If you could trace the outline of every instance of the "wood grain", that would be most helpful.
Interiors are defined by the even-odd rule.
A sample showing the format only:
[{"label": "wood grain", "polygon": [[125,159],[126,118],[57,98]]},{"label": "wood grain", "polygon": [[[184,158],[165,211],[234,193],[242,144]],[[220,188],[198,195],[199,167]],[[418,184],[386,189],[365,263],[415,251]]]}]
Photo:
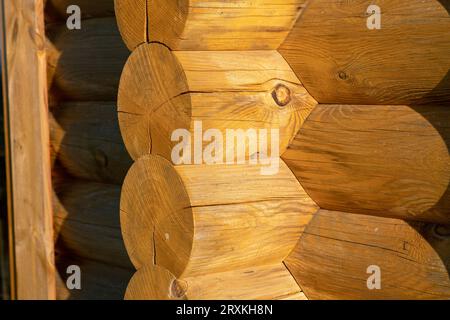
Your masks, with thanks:
[{"label": "wood grain", "polygon": [[120,185],[132,163],[123,143],[118,125],[116,109],[116,103],[110,102],[66,102],[53,109],[53,114],[50,118],[50,133],[54,156],[70,174],[78,178],[100,182],[111,183]]},{"label": "wood grain", "polygon": [[115,13],[118,26],[123,40],[128,49],[133,50],[140,44],[148,42],[147,17],[147,0],[114,0],[115,6]]},{"label": "wood grain", "polygon": [[[419,1],[397,0],[361,0],[351,1],[329,0],[315,0],[310,2],[287,39],[281,47],[280,52],[287,60],[312,96],[322,104],[399,104],[436,103],[450,100],[449,70],[450,66],[450,18],[449,14],[450,2],[446,0],[429,0]],[[371,30],[367,28],[368,10],[369,5],[378,5],[381,9],[381,30]]]},{"label": "wood grain", "polygon": [[178,278],[184,278],[263,265],[279,264],[291,251],[303,229],[309,222],[317,207],[306,194],[284,163],[280,163],[279,173],[272,176],[262,176],[258,165],[217,165],[173,166],[165,159],[155,156],[143,156],[135,163],[126,178],[122,189],[121,204],[121,218],[122,232],[129,255],[137,269],[154,264],[164,267]]},{"label": "wood grain", "polygon": [[319,105],[311,114],[288,150],[282,157],[293,171],[306,191],[319,206],[325,209],[407,219],[445,223],[449,223],[450,203],[449,183],[450,179],[450,162],[449,149],[450,133],[449,128],[450,110],[445,106],[430,105],[421,107],[392,106],[330,105]]},{"label": "wood grain", "polygon": [[253,267],[241,270],[219,273],[183,279],[177,279],[169,272],[163,268],[154,265],[138,270],[129,283],[125,297],[126,300],[306,300],[305,296],[289,272],[283,264]]},{"label": "wood grain", "polygon": [[53,44],[53,58],[49,62],[49,67],[54,75],[52,82],[64,100],[89,101],[115,101],[117,97],[117,92],[121,71],[129,53],[122,41],[114,17],[90,19],[84,21],[82,29],[73,31],[67,29],[66,24],[54,24],[47,27],[48,38]]},{"label": "wood grain", "polygon": [[55,272],[53,234],[50,167],[49,137],[47,101],[46,70],[45,37],[44,33],[43,2],[39,0],[3,1],[1,15],[6,38],[2,50],[4,56],[2,64],[5,69],[4,86],[6,95],[5,99],[7,111],[6,121],[9,134],[7,141],[9,160],[9,183],[11,195],[10,209],[13,215],[12,223],[14,259],[14,271],[15,279],[13,296],[18,299],[55,299]]},{"label": "wood grain", "polygon": [[[152,41],[163,43],[173,50],[272,50],[277,49],[286,37],[293,26],[304,5],[307,0],[294,0],[290,1],[280,0],[238,0],[234,1],[216,0],[133,0],[116,0],[116,10],[121,31],[129,49],[132,50],[142,43]],[[146,15],[146,19],[142,18]]]},{"label": "wood grain", "polygon": [[[280,137],[279,152],[285,150],[317,102],[308,94],[288,65],[276,51],[206,51],[196,52],[184,51],[172,52],[161,44],[143,44],[133,52],[126,64],[120,80],[118,103],[119,121],[125,144],[133,159],[137,159],[140,155],[152,153],[171,159],[172,148],[178,143],[171,141],[172,131],[185,128],[194,134],[194,121],[202,121],[203,130],[217,129],[225,135],[227,129],[257,130],[267,129],[270,137],[271,129],[279,129]],[[272,156],[271,142],[266,150],[257,150]],[[252,156],[248,149],[244,156]],[[258,142],[253,139],[247,142]]]},{"label": "wood grain", "polygon": [[134,270],[126,252],[120,229],[119,205],[120,201],[120,186],[89,182],[81,180],[66,180],[54,196],[55,239],[59,252],[63,252],[66,256],[72,255],[99,262],[112,267],[121,267],[130,270]]},{"label": "wood grain", "polygon": [[[449,247],[450,243],[450,231],[448,227],[418,223],[409,224],[401,220],[351,214],[333,211],[320,210],[306,229],[296,248],[286,261],[287,266],[309,299],[359,299],[450,299],[450,283],[448,270],[450,265]],[[381,290],[368,290],[367,280],[371,274],[367,274],[367,267],[375,265],[381,268]]]}]

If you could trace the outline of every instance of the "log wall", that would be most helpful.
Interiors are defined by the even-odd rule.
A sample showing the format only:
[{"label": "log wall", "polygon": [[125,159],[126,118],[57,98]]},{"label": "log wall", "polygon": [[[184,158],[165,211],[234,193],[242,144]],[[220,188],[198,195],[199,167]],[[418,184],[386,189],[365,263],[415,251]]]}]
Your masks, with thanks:
[{"label": "log wall", "polygon": [[[316,238],[306,231],[298,234],[298,245],[285,262],[306,297],[316,299],[448,298],[448,247],[446,231],[437,241],[432,235],[421,238],[426,230],[447,230],[444,226],[430,223],[448,224],[450,171],[448,119],[449,91],[448,81],[450,21],[447,1],[381,1],[382,29],[371,30],[367,24],[376,12],[369,11],[371,1],[318,0],[286,2],[278,1],[199,1],[115,0],[115,9],[122,38],[132,53],[123,71],[119,86],[118,105],[120,128],[128,151],[135,162],[125,181],[121,203],[121,225],[128,253],[138,271],[129,284],[126,299],[230,298],[231,292],[209,292],[205,287],[210,277],[236,280],[235,296],[251,298],[261,297],[251,277],[241,279],[240,274],[252,260],[252,248],[247,239],[234,234],[234,224],[250,229],[261,213],[266,215],[264,221],[255,222],[260,232],[250,232],[254,241],[261,244],[261,278],[267,292],[277,292],[277,286],[264,279],[268,269],[275,278],[280,257],[270,249],[276,243],[283,243],[274,231],[266,228],[275,213],[281,222],[289,206],[254,204],[264,192],[253,187],[267,188],[273,198],[285,200],[287,190],[277,183],[279,175],[266,182],[248,167],[189,165],[170,164],[155,155],[171,160],[171,133],[179,127],[192,132],[194,120],[202,120],[207,129],[276,127],[282,132],[279,149],[286,164],[300,183],[300,189],[294,191],[304,202],[291,205],[296,213],[312,217],[317,207],[323,208],[306,227]],[[378,264],[383,271],[384,290],[371,292],[367,286],[367,267]],[[305,223],[291,216],[292,226],[282,225],[286,236]],[[416,276],[411,280],[400,273],[409,269]],[[233,197],[233,215],[225,217],[230,204]],[[254,295],[248,295],[247,286],[255,286]],[[207,268],[197,256],[209,261]]]},{"label": "log wall", "polygon": [[[449,1],[381,1],[377,3],[381,11],[381,28],[369,30],[366,23],[378,13],[368,10],[372,1],[347,2],[328,0],[316,0],[309,3],[279,51],[290,65],[307,90],[319,103],[304,123],[296,137],[282,157],[310,196],[322,208],[307,228],[286,264],[308,297],[312,299],[448,299],[450,292],[448,286],[449,246],[448,242],[450,165],[449,146],[449,111],[450,101],[448,79],[450,48]],[[368,269],[371,265],[381,269],[381,289],[369,290],[367,285]]]},{"label": "log wall", "polygon": [[[317,102],[306,91],[291,68],[276,50],[287,36],[303,7],[305,1],[239,1],[231,3],[227,1],[118,1],[115,5],[118,24],[124,41],[132,52],[123,70],[119,86],[118,107],[120,128],[128,151],[135,162],[123,184],[121,200],[121,226],[128,253],[137,270],[128,287],[126,299],[262,299],[305,299],[302,291],[282,263],[318,208],[305,192],[287,166],[281,160],[275,175],[263,176],[259,165],[232,164],[238,159],[250,160],[261,155],[279,158],[279,149],[284,152]],[[179,128],[195,134],[195,123],[200,121],[204,130],[213,130],[223,135],[229,130],[267,129],[280,131],[280,141],[265,149],[264,145],[247,137],[247,144],[256,143],[256,149],[241,148],[235,153],[227,148],[209,166],[200,164],[194,157],[192,163],[183,165],[173,159],[174,144],[170,135]],[[219,290],[209,288],[218,279],[229,285]]]},{"label": "log wall", "polygon": [[[448,281],[448,244],[450,162],[448,113],[450,102],[448,79],[450,48],[448,1],[428,0],[419,2],[382,0],[382,29],[367,29],[369,1],[310,0],[280,1],[115,0],[83,1],[47,0],[46,7],[47,84],[49,88],[51,160],[53,166],[56,263],[58,273],[57,298],[64,299],[326,299],[449,299],[450,293]],[[196,120],[203,122],[203,130],[214,129],[223,134],[228,129],[278,129],[281,135],[277,148],[281,155],[278,175],[262,176],[257,165],[204,164],[182,165],[172,162],[172,131],[181,128],[193,133]],[[79,264],[85,276],[82,291],[70,291],[65,287],[66,267]],[[68,30],[65,24],[67,5],[78,4],[82,11],[82,30]],[[367,267],[377,264],[382,270],[382,290],[367,289]],[[246,161],[264,151],[260,145],[255,151],[244,150]]]},{"label": "log wall", "polygon": [[[57,299],[124,299],[126,286],[132,275],[133,267],[126,253],[120,229],[119,214],[120,186],[132,162],[122,141],[117,120],[116,103],[120,73],[129,54],[121,39],[115,21],[113,0],[90,1],[78,0],[48,0],[46,4],[47,68],[47,80],[49,88],[50,113],[49,117],[51,152],[53,172],[53,196],[55,243],[57,275]],[[66,26],[68,5],[78,5],[81,10],[81,30],[69,30]],[[68,278],[67,267],[77,265],[81,270],[81,290],[69,290],[65,284]]]}]

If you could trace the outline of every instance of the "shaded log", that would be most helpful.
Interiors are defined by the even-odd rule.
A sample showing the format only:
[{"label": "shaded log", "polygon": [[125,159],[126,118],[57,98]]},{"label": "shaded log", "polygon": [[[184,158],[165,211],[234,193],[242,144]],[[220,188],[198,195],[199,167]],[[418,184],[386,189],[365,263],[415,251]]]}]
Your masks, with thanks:
[{"label": "shaded log", "polygon": [[121,71],[129,54],[120,37],[114,18],[97,18],[84,21],[82,29],[74,31],[68,30],[65,24],[52,25],[47,27],[47,34],[54,47],[52,56],[57,57],[51,60],[51,71],[54,75],[53,84],[59,90],[62,97],[70,100],[93,101],[115,101],[117,96],[117,90]]},{"label": "shaded log", "polygon": [[[63,256],[59,256],[56,262],[59,274],[57,278],[57,284],[56,288],[57,296],[57,300],[122,300],[125,295],[127,285],[133,275],[133,270],[120,268],[97,262],[71,255],[70,257]],[[67,268],[73,265],[79,266],[81,273],[81,290],[68,290],[66,281],[70,275],[67,272]]]},{"label": "shaded log", "polygon": [[61,20],[65,20],[70,16],[67,12],[67,8],[72,5],[76,5],[80,7],[81,13],[83,19],[102,17],[114,17],[114,0],[46,0],[46,6],[47,6],[46,10],[50,10],[57,13],[57,14]]},{"label": "shaded log", "polygon": [[110,183],[121,184],[132,162],[126,150],[121,137],[117,119],[116,104],[111,102],[70,102],[59,105],[53,112],[55,116],[50,118],[50,132],[53,149],[56,157],[70,174],[76,177],[94,181]]},{"label": "shaded log", "polygon": [[90,183],[83,181],[66,181],[64,186],[59,188],[59,193],[54,195],[54,218],[56,242],[59,251],[68,256],[76,256],[103,263],[110,266],[116,266],[133,270],[124,245],[120,229],[119,207],[120,197],[120,187],[106,184]]}]

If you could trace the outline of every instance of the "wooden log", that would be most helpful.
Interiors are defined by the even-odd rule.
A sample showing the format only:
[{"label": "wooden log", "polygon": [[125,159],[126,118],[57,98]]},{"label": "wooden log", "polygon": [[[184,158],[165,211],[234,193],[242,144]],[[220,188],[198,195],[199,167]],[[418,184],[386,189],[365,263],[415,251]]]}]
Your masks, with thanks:
[{"label": "wooden log", "polygon": [[133,267],[127,255],[121,234],[119,213],[120,193],[120,187],[108,184],[92,183],[84,181],[65,181],[65,185],[59,188],[59,193],[54,195],[54,218],[57,248],[66,255],[75,255],[87,259],[103,263],[111,266],[115,266],[133,270]]},{"label": "wooden log", "polygon": [[46,6],[47,6],[46,10],[50,10],[57,13],[57,14],[61,20],[65,20],[71,15],[67,13],[67,8],[72,5],[76,5],[80,7],[81,13],[82,18],[85,19],[103,17],[114,17],[114,0],[94,0],[96,1],[88,0],[46,0]]},{"label": "wooden log", "polygon": [[147,41],[162,42],[173,50],[272,50],[277,49],[289,33],[307,0],[295,0],[287,2],[283,0],[274,0],[270,1],[262,0],[251,1],[245,0],[232,1],[170,0],[115,0],[116,14],[122,35],[130,50]]},{"label": "wooden log", "polygon": [[53,148],[57,158],[63,166],[71,175],[88,180],[108,183],[121,184],[132,162],[123,144],[117,120],[116,104],[111,102],[71,102],[62,104],[53,110],[54,117],[50,118],[51,139]]},{"label": "wooden log", "polygon": [[[47,28],[47,33],[50,40],[59,54],[58,60],[53,59],[54,84],[59,90],[64,99],[83,101],[115,101],[117,97],[117,90],[121,71],[129,54],[120,37],[114,18],[97,18],[84,21],[82,29],[74,31],[68,30],[65,24],[52,25]],[[58,55],[53,52],[53,56]]]},{"label": "wooden log", "polygon": [[122,232],[127,250],[131,260],[137,269],[154,264],[164,267],[178,278],[184,278],[279,263],[290,253],[305,225],[309,222],[317,207],[310,199],[284,163],[279,163],[279,172],[275,175],[269,176],[261,175],[259,165],[201,165],[173,166],[164,158],[149,155],[141,157],[130,170],[123,185],[121,200],[121,220]]},{"label": "wooden log", "polygon": [[[201,121],[203,130],[218,129],[225,137],[227,129],[258,130],[267,129],[270,136],[273,128],[279,130],[279,143],[275,145],[283,152],[317,102],[308,94],[284,59],[276,51],[194,52],[186,51],[172,52],[161,44],[145,44],[135,50],[126,64],[120,81],[118,102],[119,120],[122,134],[126,146],[133,159],[150,152],[171,159],[172,148],[179,142],[171,141],[172,132],[177,129],[187,129],[194,135],[195,121]],[[274,155],[270,142],[268,149],[257,151]],[[236,154],[236,158],[245,152],[247,157],[253,155],[247,150]],[[248,145],[256,142],[254,137],[248,137]],[[227,151],[231,148],[229,143]]]},{"label": "wooden log", "polygon": [[[57,259],[58,274],[56,292],[57,290],[57,300],[123,300],[128,283],[133,275],[133,271],[128,269],[121,268],[71,255],[69,257],[61,255]],[[67,268],[72,265],[79,266],[81,273],[81,289],[68,290],[67,286],[67,279],[71,275],[67,273]]]},{"label": "wooden log", "polygon": [[[368,0],[349,1],[331,0],[316,0],[310,2],[287,39],[280,49],[280,53],[285,57],[312,96],[322,104],[399,104],[436,103],[450,100],[449,70],[450,66],[450,21],[448,0],[428,0],[420,1],[398,0],[387,0],[375,2]],[[377,3],[381,11],[381,29],[370,30],[367,25],[377,18],[376,12],[368,7]]]},{"label": "wooden log", "polygon": [[[286,261],[287,266],[309,299],[443,299],[450,299],[450,282],[448,274],[450,255],[450,231],[448,227],[418,223],[409,224],[401,220],[320,210],[306,229],[296,248]],[[381,288],[369,290],[367,283],[374,271],[367,272],[369,266],[378,266],[380,270]]]},{"label": "wooden log", "polygon": [[147,11],[148,9],[147,0],[114,0],[115,6],[115,13],[118,26],[123,40],[125,44],[131,51],[141,44],[149,42],[147,26]]},{"label": "wooden log", "polygon": [[125,296],[125,300],[179,300],[183,299],[192,300],[306,300],[305,296],[289,272],[283,264],[253,267],[247,269],[220,273],[183,279],[176,279],[170,272],[163,268],[154,265],[138,270],[129,283]]},{"label": "wooden log", "polygon": [[319,105],[310,115],[291,146],[282,157],[293,171],[306,191],[321,208],[333,210],[406,219],[443,223],[450,223],[450,193],[449,189],[450,173],[450,159],[449,155],[450,135],[449,125],[450,109],[445,106],[423,106],[419,107],[397,106],[323,105]]}]

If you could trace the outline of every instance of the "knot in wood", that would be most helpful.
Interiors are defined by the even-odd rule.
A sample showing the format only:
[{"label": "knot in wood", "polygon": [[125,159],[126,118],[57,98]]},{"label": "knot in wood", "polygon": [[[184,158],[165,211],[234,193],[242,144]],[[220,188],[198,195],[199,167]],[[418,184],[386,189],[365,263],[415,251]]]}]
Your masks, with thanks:
[{"label": "knot in wood", "polygon": [[338,73],[338,75],[340,79],[345,81],[346,80],[348,79],[348,75],[345,73],[347,72],[341,71]]},{"label": "knot in wood", "polygon": [[434,233],[439,236],[442,237],[449,237],[450,235],[450,226],[446,225],[435,225],[434,229]]},{"label": "knot in wood", "polygon": [[272,92],[272,96],[274,100],[278,106],[283,107],[287,105],[291,100],[291,92],[289,88],[282,84],[280,84],[276,86]]},{"label": "knot in wood", "polygon": [[187,289],[187,285],[186,282],[175,279],[176,280],[173,280],[171,284],[170,291],[171,297],[178,299],[180,299],[184,297],[186,293]]}]

